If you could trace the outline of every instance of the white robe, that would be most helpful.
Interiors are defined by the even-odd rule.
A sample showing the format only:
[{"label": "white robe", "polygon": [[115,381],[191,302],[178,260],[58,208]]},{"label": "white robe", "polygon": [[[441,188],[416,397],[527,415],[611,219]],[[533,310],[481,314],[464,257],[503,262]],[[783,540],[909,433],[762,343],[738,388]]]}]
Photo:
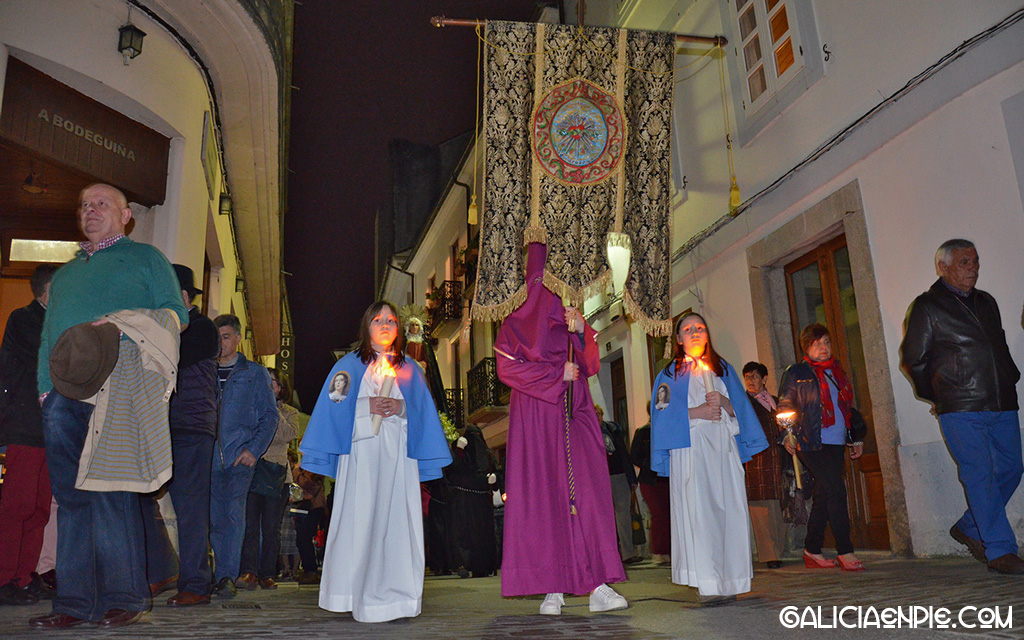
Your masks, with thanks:
[{"label": "white robe", "polygon": [[[671,533],[672,537],[672,579],[674,583],[696,587],[701,596],[725,596],[748,592],[753,574],[744,470],[740,461],[735,436],[739,431],[737,419],[723,410],[721,422],[690,418],[691,447],[670,450]],[[702,375],[690,376],[687,405],[691,408],[704,404],[706,393]],[[728,397],[728,392],[721,378],[715,377],[715,390]]]},{"label": "white robe", "polygon": [[[359,385],[351,453],[339,457],[330,527],[326,545],[319,599],[320,607],[333,612],[351,612],[355,620],[362,622],[380,622],[419,615],[421,611],[425,563],[418,463],[407,455],[407,420],[404,414],[383,419],[379,434],[374,437],[368,399],[379,394],[380,381],[370,366]],[[394,383],[389,397],[402,399],[398,385]]]}]

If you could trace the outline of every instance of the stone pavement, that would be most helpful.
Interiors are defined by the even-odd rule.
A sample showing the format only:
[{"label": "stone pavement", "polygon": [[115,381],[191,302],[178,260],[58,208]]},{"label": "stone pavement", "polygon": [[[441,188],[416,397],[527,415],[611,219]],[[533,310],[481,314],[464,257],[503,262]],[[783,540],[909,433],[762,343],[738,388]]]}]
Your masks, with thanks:
[{"label": "stone pavement", "polygon": [[[568,597],[561,617],[537,616],[540,598],[501,599],[499,578],[427,577],[422,614],[416,618],[380,624],[357,624],[350,615],[325,612],[317,607],[317,587],[285,583],[276,591],[241,592],[235,599],[187,609],[173,609],[162,605],[169,593],[140,622],[126,628],[103,631],[87,625],[51,634],[55,637],[184,640],[207,638],[356,638],[416,640],[482,638],[508,640],[558,639],[781,638],[921,638],[1024,639],[1024,579],[996,575],[972,559],[955,557],[912,560],[893,558],[884,553],[860,552],[869,570],[858,575],[834,570],[807,571],[799,559],[790,559],[782,569],[770,570],[756,565],[752,591],[733,603],[712,607],[700,607],[693,590],[671,584],[669,568],[645,563],[629,567],[629,580],[616,587],[631,601],[629,610],[593,615],[585,597]],[[856,625],[859,614],[870,624],[872,612],[891,607],[949,608],[951,628],[892,629],[862,628],[788,629],[781,624],[779,615],[791,607],[809,623],[821,607],[821,620],[829,627],[835,626],[832,607],[860,606],[840,614],[845,624]],[[49,612],[48,602],[30,607],[0,607],[0,638],[39,638],[52,635],[27,628],[28,618]],[[964,629],[958,616],[962,607],[997,607],[1004,622],[1012,606],[1010,629]],[[965,610],[962,621],[970,625],[980,622],[977,610]]]}]

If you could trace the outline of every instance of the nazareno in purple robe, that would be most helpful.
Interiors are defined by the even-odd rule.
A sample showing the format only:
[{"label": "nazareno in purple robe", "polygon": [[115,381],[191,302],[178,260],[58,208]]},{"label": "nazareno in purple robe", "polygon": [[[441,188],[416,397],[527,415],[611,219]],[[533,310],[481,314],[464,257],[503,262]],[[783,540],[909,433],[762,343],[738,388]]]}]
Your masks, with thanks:
[{"label": "nazareno in purple robe", "polygon": [[503,555],[501,575],[503,597],[550,593],[587,594],[600,584],[623,581],[626,575],[619,555],[605,445],[586,379],[599,371],[600,363],[595,331],[587,324],[582,334],[574,334],[574,360],[580,369],[580,378],[573,383],[573,416],[568,427],[577,514],[571,514],[566,444],[565,392],[569,383],[563,380],[564,365],[567,360],[569,333],[560,299],[541,283],[547,247],[534,243],[529,245],[527,269],[527,301],[503,321],[495,345],[498,376],[511,388],[505,474],[506,492]]}]

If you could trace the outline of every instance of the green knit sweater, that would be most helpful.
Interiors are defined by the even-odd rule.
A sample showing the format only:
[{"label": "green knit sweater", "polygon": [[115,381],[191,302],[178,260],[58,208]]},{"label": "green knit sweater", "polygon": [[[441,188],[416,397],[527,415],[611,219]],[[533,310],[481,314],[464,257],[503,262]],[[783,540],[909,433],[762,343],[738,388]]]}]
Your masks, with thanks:
[{"label": "green knit sweater", "polygon": [[134,242],[125,236],[110,247],[98,251],[91,256],[81,249],[73,259],[61,267],[53,276],[49,302],[43,328],[39,353],[38,390],[40,395],[50,391],[53,387],[49,373],[49,357],[52,347],[63,332],[71,326],[96,320],[109,312],[138,309],[169,309],[175,312],[183,325],[188,323],[188,313],[184,305],[179,284],[170,263],[160,251],[151,245]]}]

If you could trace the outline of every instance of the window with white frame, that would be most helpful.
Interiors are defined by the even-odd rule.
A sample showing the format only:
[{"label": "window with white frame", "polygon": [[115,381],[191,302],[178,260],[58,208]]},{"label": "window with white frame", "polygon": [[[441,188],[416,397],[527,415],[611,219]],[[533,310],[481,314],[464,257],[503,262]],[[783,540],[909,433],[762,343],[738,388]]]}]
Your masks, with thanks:
[{"label": "window with white frame", "polygon": [[[823,73],[818,47],[811,4],[810,0],[722,0],[723,16],[731,27],[734,56],[729,56],[736,72],[733,78],[734,99],[740,103],[737,115],[741,145],[750,139],[778,114]],[[792,82],[798,78],[803,78],[803,82]]]},{"label": "window with white frame", "polygon": [[745,93],[748,103],[754,110],[798,72],[803,66],[803,56],[798,48],[799,42],[795,27],[795,18],[787,0],[734,0],[740,42],[737,47],[742,50],[741,58],[745,80]]}]

